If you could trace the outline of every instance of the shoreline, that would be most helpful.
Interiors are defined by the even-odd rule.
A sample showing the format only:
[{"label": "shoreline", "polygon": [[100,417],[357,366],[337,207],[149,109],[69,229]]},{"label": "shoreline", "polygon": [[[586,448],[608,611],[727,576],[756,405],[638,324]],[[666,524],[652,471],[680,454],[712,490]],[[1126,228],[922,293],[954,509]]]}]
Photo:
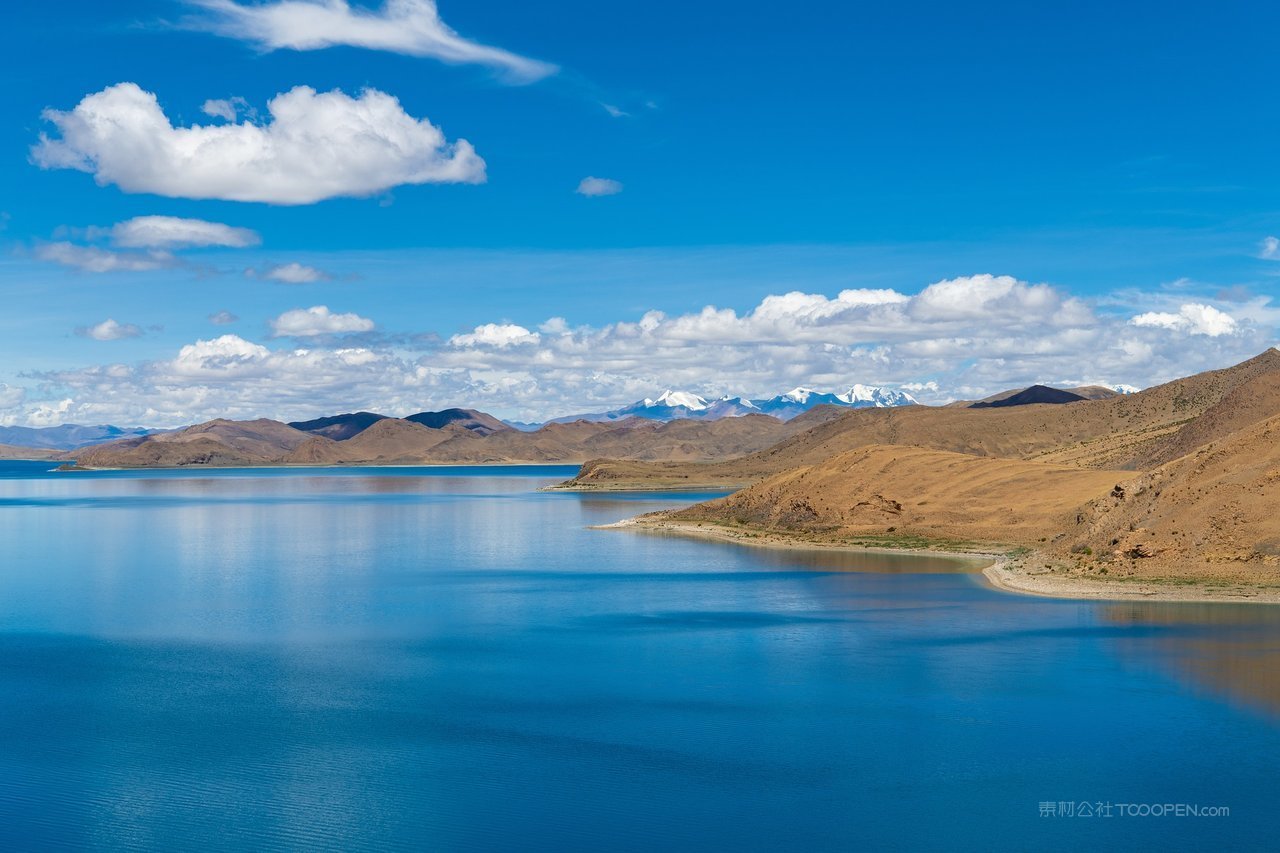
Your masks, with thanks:
[{"label": "shoreline", "polygon": [[720,483],[712,484],[690,484],[686,483],[663,485],[617,485],[601,486],[581,484],[566,485],[573,480],[569,480],[564,483],[544,487],[539,491],[554,492],[597,493],[605,494],[616,493],[712,492],[730,494],[751,484],[748,482],[733,484]]},{"label": "shoreline", "polygon": [[658,513],[648,516],[642,515],[603,525],[595,525],[589,528],[596,530],[636,530],[644,532],[656,532],[717,541],[752,547],[788,550],[809,550],[896,555],[914,555],[950,559],[960,563],[970,564],[970,574],[980,574],[985,568],[1009,559],[1008,554],[997,550],[950,550],[939,548],[856,546],[843,543],[833,543],[776,533],[741,530],[713,523],[698,523],[671,521]]},{"label": "shoreline", "polygon": [[1013,550],[953,550],[923,547],[862,546],[808,539],[800,535],[732,528],[712,522],[701,523],[674,521],[658,513],[591,527],[598,530],[630,530],[648,533],[662,533],[749,546],[790,550],[832,550],[856,553],[914,555],[955,559],[959,563],[979,564],[964,572],[986,587],[1006,594],[1067,600],[1086,601],[1261,604],[1280,604],[1280,589],[1273,587],[1251,587],[1246,584],[1227,584],[1172,582],[1159,579],[1103,580],[1045,572],[1018,571],[1023,561],[1038,557],[1038,552],[1012,554]]},{"label": "shoreline", "polygon": [[[331,469],[354,470],[369,468],[445,468],[498,467],[555,468],[570,467],[581,463],[537,462],[422,462],[418,463],[389,463],[315,464],[305,463],[210,466],[187,465],[181,466],[88,467],[76,465],[54,470],[60,473],[80,473],[134,471],[245,471],[264,470]],[[37,459],[33,460],[9,460],[14,461],[60,462],[56,460]]]}]

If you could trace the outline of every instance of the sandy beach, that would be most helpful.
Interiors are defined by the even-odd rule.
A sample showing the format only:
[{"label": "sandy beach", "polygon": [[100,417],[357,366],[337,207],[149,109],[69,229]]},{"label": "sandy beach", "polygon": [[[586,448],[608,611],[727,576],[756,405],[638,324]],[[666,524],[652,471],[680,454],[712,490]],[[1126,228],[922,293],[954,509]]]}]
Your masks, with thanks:
[{"label": "sandy beach", "polygon": [[673,520],[664,513],[653,513],[591,528],[598,530],[619,530],[693,537],[756,547],[783,549],[833,550],[868,553],[913,554],[954,559],[978,581],[1006,593],[1064,599],[1127,601],[1135,600],[1198,603],[1280,603],[1280,588],[1227,582],[1188,582],[1183,579],[1160,580],[1151,578],[1107,580],[1073,574],[1063,569],[1031,569],[1030,565],[1045,565],[1039,552],[996,547],[989,550],[947,547],[941,542],[938,547],[917,547],[865,546],[715,524]]}]

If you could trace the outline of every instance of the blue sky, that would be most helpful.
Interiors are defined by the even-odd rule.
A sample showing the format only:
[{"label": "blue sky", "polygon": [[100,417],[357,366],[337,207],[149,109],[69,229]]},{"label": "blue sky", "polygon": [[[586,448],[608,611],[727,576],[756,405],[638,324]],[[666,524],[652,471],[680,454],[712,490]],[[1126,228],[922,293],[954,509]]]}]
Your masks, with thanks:
[{"label": "blue sky", "polygon": [[[772,394],[797,384],[837,387],[863,381],[914,387],[921,398],[938,401],[1032,381],[1121,381],[1141,385],[1237,361],[1276,342],[1277,112],[1270,107],[1280,59],[1270,43],[1280,11],[1264,3],[1180,10],[1167,5],[498,2],[442,0],[438,17],[462,40],[444,48],[405,41],[406,22],[433,28],[426,2],[235,2],[232,0],[24,4],[7,11],[0,47],[9,86],[0,91],[0,422],[44,424],[63,420],[174,424],[220,415],[302,417],[353,407],[397,413],[464,403],[509,416],[543,417],[635,400],[672,384],[705,393]],[[165,123],[247,131],[235,144],[203,149],[196,159],[165,168],[166,146],[181,145],[137,115],[149,96]],[[213,223],[252,236],[141,244],[136,229],[111,229],[145,216]],[[305,86],[315,98],[295,98],[315,145],[282,141],[283,125],[267,111],[271,99]],[[254,128],[280,131],[250,165],[235,161]],[[364,145],[341,136],[353,121],[368,121],[375,143]],[[575,192],[589,176],[617,183],[608,195]],[[123,121],[127,140],[100,130]],[[107,91],[89,116],[81,101]],[[356,22],[325,30],[326,15]],[[328,45],[299,44],[320,29]]]}]

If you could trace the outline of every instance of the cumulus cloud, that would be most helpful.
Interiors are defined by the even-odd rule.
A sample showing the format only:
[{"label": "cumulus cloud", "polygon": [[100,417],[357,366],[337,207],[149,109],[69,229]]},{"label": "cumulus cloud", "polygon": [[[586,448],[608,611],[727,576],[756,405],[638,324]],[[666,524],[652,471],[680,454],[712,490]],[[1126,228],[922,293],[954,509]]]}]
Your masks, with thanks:
[{"label": "cumulus cloud", "polygon": [[371,320],[352,313],[332,313],[327,306],[320,305],[304,309],[295,309],[285,312],[271,321],[271,327],[276,337],[304,337],[373,331],[375,323]]},{"label": "cumulus cloud", "polygon": [[[1064,387],[1101,383],[1149,386],[1175,377],[1237,363],[1275,344],[1280,317],[1259,299],[1247,306],[1233,304],[1230,325],[1210,312],[1167,309],[1165,293],[1140,297],[1137,308],[1119,314],[1109,305],[1099,308],[1060,288],[983,274],[935,282],[915,294],[886,289],[851,289],[831,295],[798,291],[770,295],[745,312],[714,306],[679,315],[653,311],[605,325],[575,325],[557,315],[533,328],[510,322],[492,322],[443,340],[424,335],[388,342],[374,336],[336,340],[328,335],[372,329],[372,321],[318,307],[277,317],[281,335],[307,338],[307,346],[254,342],[233,334],[189,344],[169,359],[131,365],[107,364],[34,377],[41,389],[38,399],[19,400],[0,416],[170,426],[217,416],[298,418],[362,408],[394,415],[463,404],[526,420],[608,408],[675,386],[711,396],[767,396],[799,385],[840,391],[858,382],[904,388],[926,403],[971,398],[1040,381]],[[1142,306],[1177,321],[1134,324]],[[983,311],[942,312],[940,304],[985,305]]]},{"label": "cumulus cloud", "polygon": [[489,323],[477,327],[470,333],[453,335],[449,340],[450,345],[457,347],[494,347],[499,348],[538,343],[541,338],[540,334],[518,325],[506,323],[502,324]]},{"label": "cumulus cloud", "polygon": [[287,0],[250,4],[224,0],[188,0],[209,13],[191,22],[194,27],[249,42],[263,49],[317,50],[337,46],[350,46],[435,59],[454,64],[479,64],[498,70],[506,81],[519,84],[534,82],[558,71],[556,66],[464,39],[441,20],[434,0],[387,0],[380,10],[354,8],[345,0]]},{"label": "cumulus cloud", "polygon": [[123,339],[140,337],[143,333],[141,328],[137,325],[128,323],[123,324],[109,318],[93,326],[80,327],[75,330],[77,335],[99,341],[114,341]]},{"label": "cumulus cloud", "polygon": [[589,176],[582,179],[576,190],[578,194],[589,197],[597,197],[615,195],[623,191],[623,184],[615,180],[611,179]]},{"label": "cumulus cloud", "polygon": [[337,90],[321,93],[303,85],[278,95],[268,103],[270,121],[175,127],[160,107],[156,95],[126,81],[85,97],[71,111],[46,110],[42,116],[57,128],[58,138],[43,134],[31,150],[32,162],[44,169],[69,168],[91,173],[100,186],[114,184],[126,192],[196,199],[216,199],[289,205],[307,204],[335,197],[365,197],[405,184],[483,183],[486,165],[466,139],[448,142],[438,127],[408,115],[395,97],[370,88],[353,98]]},{"label": "cumulus cloud", "polygon": [[308,284],[328,280],[332,277],[323,270],[296,262],[291,262],[285,264],[273,265],[261,270],[250,269],[246,270],[246,274],[279,283],[290,284]]},{"label": "cumulus cloud", "polygon": [[1237,328],[1237,322],[1232,316],[1209,305],[1195,303],[1183,304],[1177,313],[1163,312],[1148,312],[1133,317],[1130,321],[1134,326],[1147,326],[1187,332],[1191,334],[1214,337],[1233,334]]},{"label": "cumulus cloud", "polygon": [[38,259],[92,273],[127,272],[148,271],[175,267],[180,263],[171,253],[158,251],[136,252],[122,252],[109,250],[94,246],[79,245],[68,242],[55,242],[35,246],[34,254]]},{"label": "cumulus cloud", "polygon": [[109,229],[90,229],[90,236],[95,237],[104,231],[115,245],[126,248],[170,249],[216,247],[241,248],[255,246],[261,243],[261,237],[252,230],[204,220],[169,216],[151,215],[136,217],[116,224]]},{"label": "cumulus cloud", "polygon": [[216,325],[227,325],[236,323],[240,318],[236,315],[226,310],[222,310],[209,315],[207,319],[212,323]]}]

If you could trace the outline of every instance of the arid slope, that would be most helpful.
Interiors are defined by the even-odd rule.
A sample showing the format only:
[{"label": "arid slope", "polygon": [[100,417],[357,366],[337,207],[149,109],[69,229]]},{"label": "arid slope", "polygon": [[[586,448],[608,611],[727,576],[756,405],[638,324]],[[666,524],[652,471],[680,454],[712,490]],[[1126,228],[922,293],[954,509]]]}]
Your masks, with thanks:
[{"label": "arid slope", "polygon": [[[853,410],[799,433],[767,449],[726,460],[703,464],[639,463],[634,461],[594,460],[567,486],[606,489],[664,487],[680,483],[736,488],[791,468],[818,464],[850,450],[873,445],[903,445],[972,455],[1050,462],[1086,468],[1143,470],[1177,457],[1196,441],[1280,412],[1280,353],[1273,349],[1242,364],[1181,379],[1135,394],[1069,403],[980,409],[914,406],[901,408]],[[1246,407],[1234,404],[1240,397],[1250,401]]]},{"label": "arid slope", "polygon": [[1079,506],[1106,493],[1128,473],[977,456],[905,446],[874,445],[843,453],[820,464],[782,472],[729,496],[671,514],[675,519],[743,525],[765,530],[810,534],[833,540],[858,535],[887,536],[891,534],[1027,546],[1054,535],[1074,520]]}]

